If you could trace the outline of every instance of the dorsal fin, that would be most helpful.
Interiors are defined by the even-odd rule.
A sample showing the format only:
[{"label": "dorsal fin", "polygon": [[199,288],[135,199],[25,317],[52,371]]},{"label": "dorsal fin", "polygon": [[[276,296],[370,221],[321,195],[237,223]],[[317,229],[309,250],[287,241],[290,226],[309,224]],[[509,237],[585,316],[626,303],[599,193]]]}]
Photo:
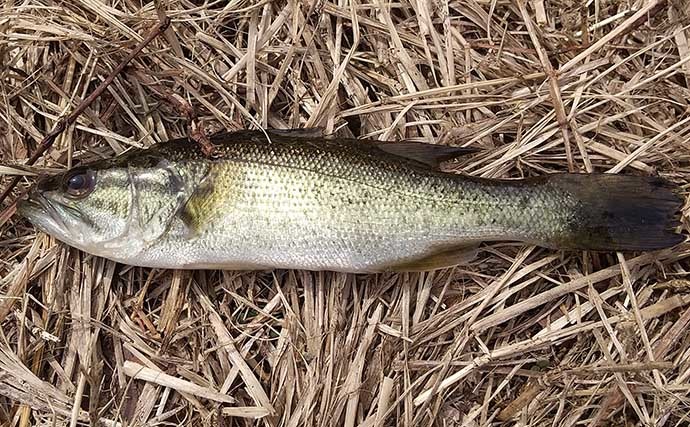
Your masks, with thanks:
[{"label": "dorsal fin", "polygon": [[314,128],[307,128],[285,129],[268,129],[267,132],[269,135],[275,135],[292,138],[323,138],[326,136],[324,127],[316,127]]},{"label": "dorsal fin", "polygon": [[251,130],[221,131],[210,136],[211,143],[222,143],[235,142],[249,139],[266,141],[266,134],[272,139],[275,138],[282,140],[309,139],[325,138],[324,128],[315,128],[281,129]]},{"label": "dorsal fin", "polygon": [[466,147],[455,147],[406,141],[400,142],[383,142],[375,144],[378,148],[390,154],[414,160],[425,164],[432,167],[438,167],[441,163],[469,154],[479,151],[478,149]]},{"label": "dorsal fin", "polygon": [[289,129],[283,130],[267,129],[265,134],[262,130],[244,130],[218,133],[211,136],[211,142],[219,144],[236,142],[251,139],[259,141],[267,141],[266,134],[273,141],[287,142],[294,141],[310,141],[314,143],[337,144],[353,147],[368,147],[377,149],[389,154],[418,162],[431,167],[436,168],[442,163],[464,155],[477,152],[477,148],[461,147],[455,147],[410,141],[402,141],[398,142],[369,140],[365,139],[340,138],[324,135],[322,128],[308,128],[306,129]]}]

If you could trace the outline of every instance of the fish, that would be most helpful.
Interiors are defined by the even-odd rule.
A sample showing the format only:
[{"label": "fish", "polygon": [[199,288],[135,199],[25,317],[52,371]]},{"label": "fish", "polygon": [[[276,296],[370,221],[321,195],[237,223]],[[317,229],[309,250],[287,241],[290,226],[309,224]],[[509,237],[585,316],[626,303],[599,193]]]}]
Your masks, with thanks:
[{"label": "fish", "polygon": [[646,251],[672,247],[687,239],[678,230],[681,199],[675,186],[662,178],[636,175],[557,173],[518,179],[489,179],[444,171],[440,165],[473,150],[464,148],[408,141],[390,142],[312,136],[303,130],[267,131],[243,130],[212,135],[212,153],[205,152],[196,142],[183,138],[157,144],[147,149],[134,149],[111,159],[88,162],[61,173],[41,177],[27,198],[17,208],[36,228],[82,251],[129,265],[153,268],[251,270],[292,269],[362,273],[436,270],[472,261],[482,242],[513,241],[554,249],[605,251]]}]

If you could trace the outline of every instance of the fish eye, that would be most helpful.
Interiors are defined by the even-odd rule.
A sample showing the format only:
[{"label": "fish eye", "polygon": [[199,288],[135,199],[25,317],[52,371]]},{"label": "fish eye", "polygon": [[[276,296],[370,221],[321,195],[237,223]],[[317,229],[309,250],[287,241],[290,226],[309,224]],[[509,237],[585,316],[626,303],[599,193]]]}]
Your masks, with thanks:
[{"label": "fish eye", "polygon": [[77,198],[85,197],[87,195],[94,189],[95,183],[95,178],[93,173],[89,171],[78,171],[69,176],[66,181],[65,188],[66,192],[71,196]]}]

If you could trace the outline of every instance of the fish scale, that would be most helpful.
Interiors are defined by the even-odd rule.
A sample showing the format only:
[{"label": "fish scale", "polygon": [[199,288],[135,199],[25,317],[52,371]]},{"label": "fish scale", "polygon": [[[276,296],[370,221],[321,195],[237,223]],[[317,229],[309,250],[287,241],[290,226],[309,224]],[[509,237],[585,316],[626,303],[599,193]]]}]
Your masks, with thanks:
[{"label": "fish scale", "polygon": [[[500,235],[514,239],[530,231],[524,215],[534,216],[540,210],[537,193],[531,210],[506,210],[512,197],[525,197],[507,187],[485,186],[456,175],[425,169],[402,159],[384,159],[338,146],[313,144],[297,147],[291,144],[247,141],[233,144],[210,167],[213,184],[211,208],[197,210],[192,214],[194,224],[201,224],[193,241],[171,234],[162,239],[146,261],[152,266],[173,259],[192,269],[197,264],[225,266],[231,258],[234,268],[276,266],[322,270],[380,271],[428,257],[438,248],[466,244]],[[565,223],[563,210],[555,220]],[[183,161],[175,167],[185,169],[188,161]],[[191,162],[206,162],[202,157]],[[544,229],[544,235],[556,231]],[[188,257],[190,252],[199,259]]]}]

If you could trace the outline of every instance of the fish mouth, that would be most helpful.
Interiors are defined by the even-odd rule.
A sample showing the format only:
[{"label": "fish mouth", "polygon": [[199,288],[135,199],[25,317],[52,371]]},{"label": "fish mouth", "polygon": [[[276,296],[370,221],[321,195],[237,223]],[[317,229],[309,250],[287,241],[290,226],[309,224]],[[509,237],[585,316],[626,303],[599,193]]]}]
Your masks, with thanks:
[{"label": "fish mouth", "polygon": [[59,213],[57,209],[51,201],[39,193],[33,193],[29,198],[21,200],[18,204],[17,210],[20,215],[26,218],[39,229],[49,234],[58,235],[65,235],[69,234],[69,228]]}]

